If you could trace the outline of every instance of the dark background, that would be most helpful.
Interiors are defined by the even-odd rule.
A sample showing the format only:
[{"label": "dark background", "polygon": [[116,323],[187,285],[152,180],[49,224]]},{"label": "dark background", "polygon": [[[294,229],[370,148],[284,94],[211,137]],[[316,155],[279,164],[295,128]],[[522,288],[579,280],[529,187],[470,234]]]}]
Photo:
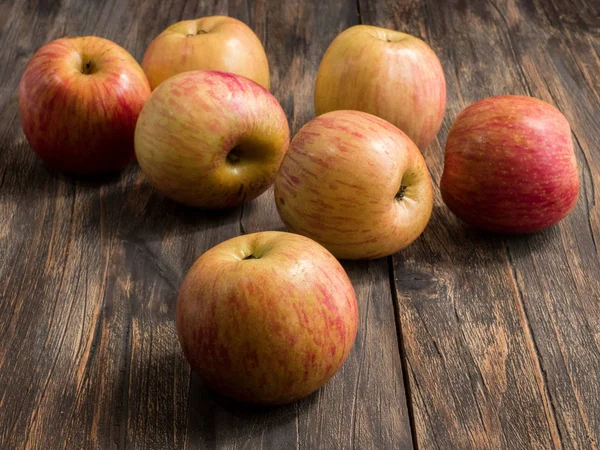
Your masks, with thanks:
[{"label": "dark background", "polygon": [[[0,405],[0,448],[251,448],[314,449],[355,448],[376,449],[597,448],[600,443],[600,83],[600,3],[592,0],[476,0],[268,1],[0,0]],[[202,252],[223,240],[244,233],[281,227],[269,192],[243,207],[217,214],[188,209],[165,200],[150,187],[136,166],[106,181],[75,180],[45,169],[26,143],[17,115],[17,86],[27,60],[43,43],[67,35],[99,35],[119,43],[141,61],[145,48],[158,33],[175,21],[225,13],[249,23],[265,46],[271,67],[272,91],[285,108],[293,133],[313,116],[312,93],[318,63],[331,40],[344,29],[359,22],[397,29],[423,38],[438,53],[445,71],[448,89],[447,113],[437,140],[424,153],[436,185],[435,209],[429,227],[413,245],[391,258],[344,264],[356,288],[360,307],[360,327],[355,347],[341,371],[322,389],[305,400],[281,408],[255,408],[232,403],[208,391],[190,371],[180,352],[173,319],[177,290],[187,269]],[[443,205],[437,186],[443,167],[443,146],[451,123],[463,107],[483,97],[505,93],[533,95],[559,107],[571,124],[582,184],[579,202],[574,212],[558,226],[527,237],[504,237],[481,233],[460,223]]]}]

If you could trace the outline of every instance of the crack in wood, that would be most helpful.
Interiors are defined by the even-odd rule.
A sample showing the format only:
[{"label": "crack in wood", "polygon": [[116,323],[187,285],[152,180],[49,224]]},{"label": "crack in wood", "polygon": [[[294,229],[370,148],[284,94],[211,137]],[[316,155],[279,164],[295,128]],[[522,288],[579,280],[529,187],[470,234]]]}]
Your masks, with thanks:
[{"label": "crack in wood", "polygon": [[562,449],[563,445],[563,438],[561,430],[557,423],[556,414],[556,406],[548,388],[547,374],[542,362],[542,358],[532,329],[529,320],[520,284],[519,284],[516,270],[513,263],[512,258],[508,244],[505,243],[504,248],[506,257],[506,261],[515,293],[515,297],[517,305],[517,310],[521,317],[521,321],[530,353],[530,358],[535,367],[535,373],[541,376],[538,387],[542,396],[545,405],[549,404],[551,409],[546,408],[547,413],[546,416],[552,435],[556,449]]},{"label": "crack in wood", "polygon": [[393,260],[393,256],[387,256],[387,261],[391,295],[393,304],[394,316],[397,336],[396,336],[398,348],[400,356],[402,375],[404,385],[404,389],[410,426],[412,445],[415,450],[419,450],[419,446],[413,402],[413,393],[411,389],[410,380],[408,370],[408,362],[402,330],[400,315],[398,292],[397,292],[395,272]]}]

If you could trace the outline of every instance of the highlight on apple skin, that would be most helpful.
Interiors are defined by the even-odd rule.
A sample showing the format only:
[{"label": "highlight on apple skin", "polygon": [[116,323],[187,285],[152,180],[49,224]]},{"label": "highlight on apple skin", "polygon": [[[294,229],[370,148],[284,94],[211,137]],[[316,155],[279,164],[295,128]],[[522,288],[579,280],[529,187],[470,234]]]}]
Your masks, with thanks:
[{"label": "highlight on apple skin", "polygon": [[375,258],[392,254],[407,246],[421,234],[430,219],[433,202],[433,189],[427,166],[418,148],[403,132],[384,120],[369,114],[357,111],[334,111],[317,117],[306,124],[293,139],[275,181],[275,200],[280,216],[289,230],[310,237],[323,245],[337,257],[344,259],[358,259]]},{"label": "highlight on apple skin", "polygon": [[228,73],[212,71],[192,71],[177,75],[163,82],[152,94],[141,112],[135,132],[135,149],[139,165],[151,183],[164,195],[186,205],[211,209],[234,207],[258,196],[272,184],[289,144],[289,129],[286,115],[277,100],[262,86],[244,77]]},{"label": "highlight on apple skin", "polygon": [[181,21],[170,26],[152,41],[146,51],[142,62],[142,66],[150,82],[152,89],[156,88],[161,82],[179,73],[195,70],[213,70],[233,73],[247,77],[260,84],[268,90],[270,86],[269,67],[264,48],[255,33],[243,22],[227,16],[211,16],[193,20]]},{"label": "highlight on apple skin", "polygon": [[446,145],[444,169],[440,187],[443,199],[452,212],[473,226],[490,231],[505,233],[530,233],[549,227],[567,216],[577,202],[580,184],[569,124],[563,114],[552,105],[532,97],[508,95],[488,98],[479,101],[465,108],[456,119],[449,133]]},{"label": "highlight on apple skin", "polygon": [[213,389],[236,400],[261,404],[286,404],[309,395],[328,381],[342,365],[354,344],[358,323],[357,303],[353,287],[342,266],[327,250],[312,240],[295,234],[279,232],[261,232],[236,237],[220,244],[203,254],[188,272],[181,287],[177,303],[177,330],[182,349],[193,370]]},{"label": "highlight on apple skin", "polygon": [[422,151],[436,138],[444,116],[446,103],[446,84],[443,69],[437,56],[425,42],[411,35],[388,29],[364,25],[357,25],[345,30],[332,41],[319,66],[314,93],[315,110],[317,115],[334,110],[360,110],[380,117],[388,121],[406,133]]},{"label": "highlight on apple skin", "polygon": [[24,133],[31,147],[48,166],[63,172],[75,174],[96,174],[119,171],[131,162],[134,156],[133,139],[137,118],[150,92],[149,83],[141,67],[127,51],[113,42],[94,36],[63,38],[47,43],[35,53],[27,64],[19,85],[19,105],[20,119]]}]

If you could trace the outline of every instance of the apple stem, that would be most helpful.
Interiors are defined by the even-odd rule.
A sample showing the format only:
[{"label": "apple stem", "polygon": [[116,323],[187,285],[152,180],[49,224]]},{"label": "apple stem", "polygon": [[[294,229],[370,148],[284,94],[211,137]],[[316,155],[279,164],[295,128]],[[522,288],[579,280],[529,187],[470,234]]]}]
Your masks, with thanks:
[{"label": "apple stem", "polygon": [[408,186],[404,185],[401,185],[399,190],[396,195],[395,198],[397,201],[401,201],[404,198],[406,190]]},{"label": "apple stem", "polygon": [[86,74],[90,74],[91,72],[91,60],[87,60],[83,69],[82,68],[82,73]]},{"label": "apple stem", "polygon": [[228,153],[226,158],[229,163],[231,164],[235,164],[239,162],[241,158],[240,157],[236,152],[234,148],[233,150]]}]

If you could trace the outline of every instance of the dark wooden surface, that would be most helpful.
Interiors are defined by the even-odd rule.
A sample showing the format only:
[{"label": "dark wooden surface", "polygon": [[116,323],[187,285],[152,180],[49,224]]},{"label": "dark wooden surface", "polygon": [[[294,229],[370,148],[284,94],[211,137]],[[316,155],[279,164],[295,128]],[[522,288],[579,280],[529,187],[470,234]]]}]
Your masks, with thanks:
[{"label": "dark wooden surface", "polygon": [[[0,5],[0,205],[0,448],[17,448],[292,448],[551,449],[591,449],[600,447],[600,4],[593,0],[505,0],[465,1],[412,0],[162,1],[1,0]],[[387,259],[344,264],[356,288],[360,310],[360,328],[354,350],[340,372],[321,390],[297,404],[276,408],[256,408],[233,403],[208,391],[190,371],[180,352],[173,323],[177,288],[190,265],[203,251],[231,236],[266,229],[282,229],[270,193],[238,209],[214,214],[185,208],[159,197],[135,166],[113,179],[93,182],[68,178],[46,169],[30,150],[21,131],[17,113],[17,86],[25,64],[34,51],[46,42],[65,35],[95,34],[114,40],[140,59],[152,38],[173,21],[224,13],[248,22],[263,42],[271,65],[272,91],[286,110],[293,133],[313,116],[312,86],[320,59],[331,39],[348,26],[363,23],[398,29],[422,37],[439,54],[448,84],[448,111],[437,140],[424,152],[436,185],[443,169],[443,145],[451,123],[463,107],[482,97],[506,93],[534,95],[559,107],[571,123],[583,186],[576,210],[560,225],[527,237],[498,237],[467,228],[450,214],[437,191],[433,217],[422,237],[406,250]]]}]

